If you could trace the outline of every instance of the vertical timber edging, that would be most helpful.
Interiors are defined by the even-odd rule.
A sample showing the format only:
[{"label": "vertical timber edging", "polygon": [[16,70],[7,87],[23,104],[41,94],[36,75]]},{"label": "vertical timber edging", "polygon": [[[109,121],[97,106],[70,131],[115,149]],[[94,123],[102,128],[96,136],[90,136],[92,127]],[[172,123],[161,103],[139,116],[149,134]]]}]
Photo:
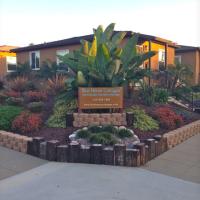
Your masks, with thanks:
[{"label": "vertical timber edging", "polygon": [[117,144],[112,147],[104,147],[100,144],[96,144],[89,146],[80,145],[77,143],[73,142],[68,145],[60,145],[58,140],[53,140],[47,141],[42,137],[35,137],[33,138],[19,135],[19,134],[12,133],[0,130],[0,145],[18,151],[22,152],[44,159],[51,161],[65,162],[84,163],[89,163],[111,165],[124,166],[128,166],[133,167],[142,165],[163,153],[169,149],[179,144],[192,136],[200,133],[200,120],[198,120],[175,130],[169,132],[163,135],[156,135],[150,139],[144,140],[144,143],[139,143],[135,145],[133,149],[127,149],[125,145],[121,144]]}]

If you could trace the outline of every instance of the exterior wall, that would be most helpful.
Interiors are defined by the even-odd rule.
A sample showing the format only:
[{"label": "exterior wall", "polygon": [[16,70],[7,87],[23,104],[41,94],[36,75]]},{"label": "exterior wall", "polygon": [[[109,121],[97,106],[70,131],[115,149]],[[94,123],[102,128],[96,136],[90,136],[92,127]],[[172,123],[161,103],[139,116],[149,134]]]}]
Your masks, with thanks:
[{"label": "exterior wall", "polygon": [[[56,51],[58,50],[62,50],[69,49],[69,51],[72,51],[79,48],[81,46],[79,45],[72,45],[70,46],[65,46],[54,48],[43,49],[39,50],[40,52],[40,65],[45,61],[50,60],[48,61],[55,62],[56,62]],[[28,63],[30,62],[29,59],[29,54],[31,51],[29,52],[21,52],[17,53],[17,63],[20,64]]]},{"label": "exterior wall", "polygon": [[17,64],[23,64],[28,62],[29,64],[29,52],[20,52],[18,53],[17,54]]},{"label": "exterior wall", "polygon": [[195,85],[199,83],[200,83],[200,55],[199,51],[192,51],[188,52],[176,53],[176,56],[181,56],[181,63],[187,65],[191,66],[191,69],[193,73],[192,78],[191,76],[190,81],[191,85]]},{"label": "exterior wall", "polygon": [[[41,49],[40,52],[40,64],[44,63],[43,62],[48,60],[52,62],[56,62],[56,51],[59,50],[69,49],[69,51],[72,51],[77,49],[81,46],[79,45],[72,45],[70,46],[64,46],[55,48]],[[17,63],[21,63],[22,64],[28,62],[29,64],[29,52],[21,52],[17,53]],[[168,47],[167,52],[167,63],[169,64],[173,64],[174,62],[175,49],[172,47]],[[160,69],[159,68],[158,56],[158,52],[156,55],[151,58],[151,69],[156,70]],[[151,47],[153,51],[159,51],[159,49],[165,49],[165,45],[159,44],[155,42],[151,42]],[[121,47],[123,47],[127,41],[127,39],[124,39],[121,45]],[[149,47],[149,43],[150,42],[146,41],[141,45],[145,45],[148,47]],[[148,60],[144,63],[147,63],[148,65]],[[148,48],[147,49],[148,51]],[[144,65],[145,67],[145,64]]]},{"label": "exterior wall", "polygon": [[14,53],[4,52],[0,52],[0,77],[3,76],[5,76],[7,73],[7,65],[6,56],[11,56],[15,57],[17,55]]},{"label": "exterior wall", "polygon": [[167,47],[167,65],[172,64],[174,64],[175,58],[175,48],[171,47]]},{"label": "exterior wall", "polygon": [[7,70],[6,67],[7,69],[6,64],[6,57],[0,57],[0,77],[3,76],[5,76],[7,71]]}]

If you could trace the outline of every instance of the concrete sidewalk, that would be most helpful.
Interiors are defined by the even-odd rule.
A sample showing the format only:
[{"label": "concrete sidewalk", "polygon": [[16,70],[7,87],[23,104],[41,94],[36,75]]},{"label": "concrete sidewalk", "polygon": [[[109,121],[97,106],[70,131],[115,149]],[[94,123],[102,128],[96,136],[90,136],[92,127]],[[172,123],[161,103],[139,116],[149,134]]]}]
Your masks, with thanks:
[{"label": "concrete sidewalk", "polygon": [[151,161],[146,164],[143,168],[151,171],[161,173],[170,176],[176,177],[181,179],[198,183],[200,183],[200,134],[197,135],[192,137],[191,138],[172,149],[168,151]]},{"label": "concrete sidewalk", "polygon": [[33,200],[37,199],[42,200],[56,200],[60,199],[79,200],[131,200],[135,199],[144,200],[156,200],[154,199],[163,200],[196,200],[200,199],[200,185],[149,171],[139,168],[131,168],[111,166],[64,163],[59,163],[49,162],[49,163],[15,176],[0,181],[0,194],[2,200]]},{"label": "concrete sidewalk", "polygon": [[29,155],[5,148],[0,146],[0,180],[14,175],[28,170],[34,168],[43,164],[47,163],[47,161],[36,158],[37,157],[29,156]]}]

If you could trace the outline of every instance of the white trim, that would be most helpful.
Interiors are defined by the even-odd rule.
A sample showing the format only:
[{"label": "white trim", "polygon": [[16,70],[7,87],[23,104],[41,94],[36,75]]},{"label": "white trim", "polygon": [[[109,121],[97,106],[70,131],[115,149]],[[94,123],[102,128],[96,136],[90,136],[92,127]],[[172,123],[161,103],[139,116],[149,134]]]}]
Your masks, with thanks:
[{"label": "white trim", "polygon": [[[39,50],[37,51],[30,51],[29,54],[29,62],[31,70],[40,70],[40,51]],[[39,60],[39,67],[34,66],[36,67],[34,68],[32,68],[32,53],[35,53],[36,56],[38,56]],[[36,57],[35,58],[35,66],[36,64]]]},{"label": "white trim", "polygon": [[[158,52],[158,61],[161,62],[165,62],[165,49],[159,49]],[[163,52],[164,54],[164,60],[162,60],[162,57],[159,56],[163,56]],[[162,53],[162,55],[159,54]],[[161,60],[159,59],[161,58]]]}]

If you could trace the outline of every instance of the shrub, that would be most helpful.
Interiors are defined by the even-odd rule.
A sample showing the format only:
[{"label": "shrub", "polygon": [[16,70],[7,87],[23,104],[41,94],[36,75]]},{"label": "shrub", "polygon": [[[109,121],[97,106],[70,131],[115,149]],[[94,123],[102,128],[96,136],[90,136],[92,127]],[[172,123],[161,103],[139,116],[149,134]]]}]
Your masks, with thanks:
[{"label": "shrub", "polygon": [[8,97],[10,98],[7,98],[5,102],[9,105],[20,106],[22,106],[24,102],[24,99],[22,98]]},{"label": "shrub", "polygon": [[123,128],[124,129],[120,129],[117,133],[117,135],[121,138],[128,138],[133,136],[133,135],[129,129]]},{"label": "shrub", "polygon": [[5,91],[5,95],[7,95],[9,97],[20,98],[21,97],[21,93],[13,90],[11,90],[6,92]]},{"label": "shrub", "polygon": [[47,126],[50,127],[55,127],[66,128],[66,113],[69,112],[73,112],[77,107],[77,101],[74,99],[68,102],[60,102],[59,100],[55,103],[53,111],[53,113],[49,118],[47,121]]},{"label": "shrub", "polygon": [[39,71],[38,72],[40,77],[44,78],[46,79],[51,78],[56,75],[57,72],[59,68],[57,64],[54,62],[52,63],[48,61],[44,61],[46,62],[43,62],[41,67]]},{"label": "shrub", "polygon": [[119,133],[118,132],[118,128],[112,125],[105,125],[103,126],[102,127],[102,131],[109,132],[115,134]]},{"label": "shrub", "polygon": [[143,83],[142,88],[140,92],[140,97],[141,95],[142,99],[146,105],[150,106],[154,104],[155,102],[156,91],[154,87],[149,86],[146,84],[144,84]]},{"label": "shrub", "polygon": [[9,83],[10,88],[15,91],[20,92],[26,91],[25,90],[26,88],[28,83],[28,79],[25,77],[16,77],[14,80]]},{"label": "shrub", "polygon": [[46,101],[47,100],[47,96],[45,92],[35,91],[30,91],[25,94],[27,95],[25,95],[28,101],[31,102]]},{"label": "shrub", "polygon": [[91,133],[89,130],[84,130],[82,129],[77,132],[77,137],[80,138],[89,138],[89,137]]},{"label": "shrub", "polygon": [[178,108],[174,109],[174,111],[175,113],[183,118],[183,120],[190,120],[195,117],[196,117],[196,114],[193,112],[186,110],[182,108],[176,107]]},{"label": "shrub", "polygon": [[159,125],[158,122],[148,115],[146,113],[144,110],[138,107],[130,107],[132,108],[128,108],[127,111],[133,112],[134,116],[134,121],[133,125],[135,129],[136,128],[142,131],[148,131],[155,130],[159,129]]},{"label": "shrub", "polygon": [[97,133],[102,132],[102,128],[100,126],[94,125],[92,125],[88,127],[88,130],[93,133]]},{"label": "shrub", "polygon": [[169,95],[167,90],[162,88],[156,88],[155,93],[155,102],[162,103],[167,103]]},{"label": "shrub", "polygon": [[25,91],[26,90],[27,91],[31,91],[29,90],[33,91],[37,90],[37,88],[35,84],[31,81],[28,81],[26,85]]},{"label": "shrub", "polygon": [[65,82],[66,78],[62,75],[58,75],[54,76],[54,77],[50,79],[50,77],[47,81],[47,88],[50,94],[57,94],[63,91],[65,87]]},{"label": "shrub", "polygon": [[36,114],[32,114],[28,112],[23,112],[18,116],[16,117],[12,123],[12,130],[16,131],[23,134],[28,134],[33,132],[39,130],[42,124],[42,120],[40,116],[41,115]]},{"label": "shrub", "polygon": [[5,102],[7,98],[7,97],[4,93],[0,93],[0,104],[3,103],[1,104],[5,103]]},{"label": "shrub", "polygon": [[194,85],[196,86],[192,86],[191,88],[193,92],[200,92],[200,85]]},{"label": "shrub", "polygon": [[183,122],[183,120],[181,116],[176,114],[175,112],[168,107],[160,107],[156,109],[153,114],[154,114],[155,118],[160,122],[161,127],[168,129],[173,129],[180,126]]},{"label": "shrub", "polygon": [[13,106],[0,106],[0,130],[10,130],[11,128],[12,121],[13,121],[15,117],[19,115],[21,113],[22,109],[21,107]]},{"label": "shrub", "polygon": [[184,86],[180,87],[179,87],[174,90],[171,95],[174,96],[175,96],[176,99],[182,99],[182,97],[184,97],[190,94],[191,92],[191,88]]},{"label": "shrub", "polygon": [[9,73],[7,77],[11,79],[17,77],[21,76],[21,77],[25,76],[29,76],[30,75],[32,71],[28,63],[24,63],[26,64],[21,64],[17,65],[16,70],[14,72],[10,73]]},{"label": "shrub", "polygon": [[117,143],[117,141],[113,136],[111,133],[107,132],[101,132],[97,134],[91,134],[89,140],[91,143],[101,144],[106,145],[112,145],[116,143]]},{"label": "shrub", "polygon": [[42,111],[44,107],[44,103],[42,102],[32,102],[27,105],[28,109],[32,112],[41,112]]}]

